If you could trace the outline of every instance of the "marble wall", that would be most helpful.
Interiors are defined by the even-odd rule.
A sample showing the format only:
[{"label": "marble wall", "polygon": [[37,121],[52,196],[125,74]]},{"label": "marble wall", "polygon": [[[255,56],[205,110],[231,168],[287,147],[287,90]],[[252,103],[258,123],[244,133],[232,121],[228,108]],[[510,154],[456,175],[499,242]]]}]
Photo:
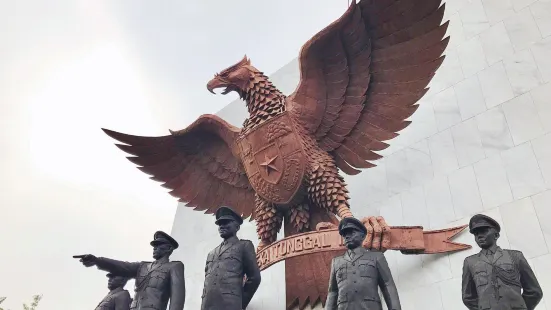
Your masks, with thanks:
[{"label": "marble wall", "polygon": [[[484,213],[496,219],[503,227],[499,244],[504,247],[523,251],[538,276],[546,297],[537,309],[551,309],[551,207],[551,0],[448,0],[446,4],[446,18],[451,21],[448,33],[451,37],[445,61],[430,86],[431,90],[420,102],[420,107],[411,118],[412,124],[393,140],[376,167],[347,178],[353,211],[356,216],[381,215],[392,225],[421,225],[432,230],[466,223],[474,213]],[[386,255],[399,289],[403,309],[444,310],[463,309],[460,289],[463,258],[478,251],[469,232],[464,232],[455,240],[474,245],[474,249],[453,254],[408,256],[389,250]],[[212,218],[179,205],[172,233],[183,244],[175,256],[186,264],[189,291],[186,309],[199,309],[204,274],[204,262],[208,251],[220,243]],[[284,264],[279,264],[263,272],[262,284],[249,309],[285,309]],[[293,61],[271,76],[274,83],[287,94],[293,91],[299,78],[297,60]],[[217,114],[239,126],[247,113],[242,102],[232,102]],[[256,241],[254,223],[245,223],[239,236]]]}]

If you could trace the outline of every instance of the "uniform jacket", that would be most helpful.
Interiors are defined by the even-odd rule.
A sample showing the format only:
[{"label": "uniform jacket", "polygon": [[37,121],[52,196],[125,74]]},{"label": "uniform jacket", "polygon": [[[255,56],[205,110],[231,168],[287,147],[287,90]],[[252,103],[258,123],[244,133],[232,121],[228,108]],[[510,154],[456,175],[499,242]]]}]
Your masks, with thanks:
[{"label": "uniform jacket", "polygon": [[522,252],[513,250],[503,250],[497,246],[493,250],[483,250],[479,253],[465,258],[463,266],[462,287],[462,296],[464,304],[471,310],[478,309],[482,310],[489,309],[497,309],[501,310],[516,309],[526,309],[533,310],[543,297],[542,290],[532,270]]},{"label": "uniform jacket", "polygon": [[98,258],[96,264],[99,269],[105,270],[114,274],[131,278],[135,278],[135,296],[130,307],[131,310],[166,310],[170,299],[170,306],[169,310],[183,310],[185,299],[184,265],[178,261],[174,261],[170,262],[167,258],[159,260],[155,262],[134,262],[132,263],[119,261],[106,258]]},{"label": "uniform jacket", "polygon": [[128,291],[123,289],[124,288],[120,287],[110,291],[98,305],[94,310],[129,310],[130,304],[132,300]]},{"label": "uniform jacket", "polygon": [[355,256],[351,258],[348,250],[344,255],[335,257],[332,261],[328,293],[325,310],[382,310],[382,306],[378,290],[380,288],[389,310],[400,310],[401,308],[398,293],[385,257],[381,252],[377,252],[367,251],[364,247],[359,247],[354,250]]},{"label": "uniform jacket", "polygon": [[[232,237],[210,252],[207,257],[205,272],[206,273],[202,300],[201,310],[240,310],[246,308],[260,284],[261,278],[254,247],[251,241],[247,240],[240,240],[236,237]],[[247,275],[247,282],[243,283],[244,275]]]}]

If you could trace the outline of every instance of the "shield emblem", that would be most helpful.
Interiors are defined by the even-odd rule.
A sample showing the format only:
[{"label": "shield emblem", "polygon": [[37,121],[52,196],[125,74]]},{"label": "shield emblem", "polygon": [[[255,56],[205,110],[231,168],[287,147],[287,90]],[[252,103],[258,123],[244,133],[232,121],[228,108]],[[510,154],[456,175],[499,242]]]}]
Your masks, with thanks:
[{"label": "shield emblem", "polygon": [[276,117],[260,125],[242,136],[238,141],[241,152],[241,156],[246,173],[253,188],[258,195],[271,202],[278,204],[286,204],[292,201],[301,186],[305,171],[307,161],[303,150],[300,137],[296,132],[288,112],[284,112]]}]

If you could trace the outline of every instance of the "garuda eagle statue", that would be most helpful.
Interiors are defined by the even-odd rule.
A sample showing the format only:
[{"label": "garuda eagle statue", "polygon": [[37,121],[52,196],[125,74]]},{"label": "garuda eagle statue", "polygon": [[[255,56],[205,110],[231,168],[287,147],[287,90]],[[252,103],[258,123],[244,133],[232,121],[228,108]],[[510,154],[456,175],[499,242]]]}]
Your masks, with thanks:
[{"label": "garuda eagle statue", "polygon": [[[134,156],[128,158],[154,180],[162,182],[172,195],[196,210],[212,213],[220,206],[229,206],[242,215],[255,220],[260,241],[258,250],[274,242],[286,217],[299,233],[311,229],[310,210],[321,209],[342,218],[352,216],[346,185],[338,170],[350,175],[361,173],[359,169],[374,167],[372,162],[382,157],[376,153],[388,147],[386,142],[411,123],[405,120],[417,110],[416,102],[426,93],[428,84],[443,61],[448,38],[444,38],[448,23],[441,25],[444,9],[439,0],[361,0],[352,2],[344,15],[310,39],[300,51],[300,83],[293,93],[287,96],[277,89],[262,72],[253,66],[247,57],[217,74],[206,86],[209,91],[219,88],[226,88],[222,93],[236,92],[245,102],[249,115],[241,128],[235,127],[215,115],[203,115],[185,129],[159,137],[143,137],[124,134],[104,129],[108,135],[123,143],[119,148]],[[379,231],[387,226],[380,217],[370,222]]]}]

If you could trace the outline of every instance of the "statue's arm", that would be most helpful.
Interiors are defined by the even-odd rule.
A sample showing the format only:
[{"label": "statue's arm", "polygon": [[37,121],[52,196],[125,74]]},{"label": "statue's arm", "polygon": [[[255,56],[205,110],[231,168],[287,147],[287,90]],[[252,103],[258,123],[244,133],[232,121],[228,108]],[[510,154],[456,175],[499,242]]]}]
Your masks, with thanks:
[{"label": "statue's arm", "polygon": [[110,272],[116,275],[131,278],[135,278],[141,265],[141,262],[126,262],[102,257],[98,257],[95,262],[98,269]]},{"label": "statue's arm", "polygon": [[386,259],[383,253],[378,252],[377,258],[377,262],[378,280],[379,285],[387,306],[388,310],[401,310],[401,304],[399,298],[398,292],[389,267]]},{"label": "statue's arm", "polygon": [[253,245],[251,241],[246,240],[243,247],[243,268],[244,272],[247,277],[246,281],[243,288],[243,295],[242,306],[245,310],[247,306],[258,288],[261,282],[261,275],[260,271],[256,257],[256,253]]},{"label": "statue's arm", "polygon": [[130,308],[131,300],[132,300],[128,291],[127,292],[126,290],[119,294],[115,300],[115,310],[127,310]]},{"label": "statue's arm", "polygon": [[522,295],[528,309],[530,310],[535,309],[538,304],[541,300],[543,296],[542,288],[541,288],[537,279],[532,269],[524,256],[521,252],[515,252],[514,254],[518,263],[518,269],[519,267],[521,285],[523,290]]},{"label": "statue's arm", "polygon": [[478,297],[475,284],[473,279],[470,270],[467,259],[465,259],[463,264],[462,285],[462,299],[464,304],[468,309],[473,310],[478,309]]},{"label": "statue's arm", "polygon": [[328,293],[326,301],[325,309],[328,310],[336,310],[337,308],[338,291],[338,287],[336,279],[336,271],[334,266],[335,262],[335,259],[333,259],[331,265],[330,277],[329,282]]},{"label": "statue's arm", "polygon": [[175,262],[170,271],[170,278],[171,286],[170,290],[171,294],[170,299],[170,306],[169,310],[183,310],[185,302],[186,293],[184,272],[185,268],[183,263],[179,262]]}]

